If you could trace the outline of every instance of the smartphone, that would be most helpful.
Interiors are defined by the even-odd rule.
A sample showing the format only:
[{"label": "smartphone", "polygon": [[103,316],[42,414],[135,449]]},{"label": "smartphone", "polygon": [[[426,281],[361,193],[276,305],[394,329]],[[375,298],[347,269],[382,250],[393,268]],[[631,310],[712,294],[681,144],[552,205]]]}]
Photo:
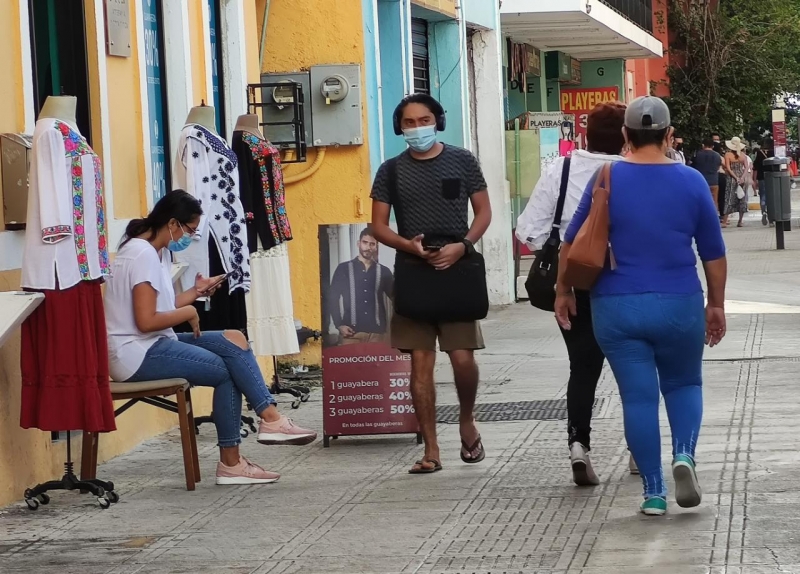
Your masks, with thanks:
[{"label": "smartphone", "polygon": [[210,290],[213,289],[219,285],[227,280],[233,273],[234,272],[229,272],[231,273],[227,273],[223,276],[217,281],[209,285],[202,293],[205,293]]},{"label": "smartphone", "polygon": [[426,247],[423,248],[427,251],[436,252],[437,252],[441,250],[441,247],[439,246],[428,246]]}]

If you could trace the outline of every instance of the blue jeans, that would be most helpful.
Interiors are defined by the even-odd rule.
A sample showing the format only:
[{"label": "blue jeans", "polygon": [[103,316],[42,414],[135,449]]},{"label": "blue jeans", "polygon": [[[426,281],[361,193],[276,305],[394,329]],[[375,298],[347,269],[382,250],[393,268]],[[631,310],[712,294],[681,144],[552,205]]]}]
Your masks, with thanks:
[{"label": "blue jeans", "polygon": [[673,455],[684,454],[694,457],[702,419],[702,360],[705,338],[704,294],[678,295],[648,293],[644,294],[611,296],[592,298],[592,306],[595,335],[615,375],[622,400],[626,440],[640,471],[644,486],[644,497],[667,495],[661,463],[661,445],[659,421],[659,390],[663,395],[672,433]]},{"label": "blue jeans", "polygon": [[233,447],[241,443],[240,427],[243,393],[257,414],[276,402],[269,391],[252,350],[244,350],[226,338],[222,331],[204,332],[198,339],[191,333],[179,333],[177,341],[166,337],[158,340],[148,351],[140,368],[127,382],[135,382],[173,378],[185,378],[194,386],[212,387],[214,391],[213,398],[213,415],[218,437],[218,447]]},{"label": "blue jeans", "polygon": [[759,196],[762,213],[767,213],[767,206],[766,189],[765,180],[760,180],[757,182],[759,191]]}]

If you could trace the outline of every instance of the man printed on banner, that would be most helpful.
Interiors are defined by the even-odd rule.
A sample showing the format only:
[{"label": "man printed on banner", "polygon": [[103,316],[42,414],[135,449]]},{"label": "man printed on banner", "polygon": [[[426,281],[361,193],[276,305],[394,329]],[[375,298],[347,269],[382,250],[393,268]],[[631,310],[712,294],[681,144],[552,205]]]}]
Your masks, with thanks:
[{"label": "man printed on banner", "polygon": [[393,287],[393,274],[389,268],[379,263],[378,256],[378,243],[370,227],[366,227],[360,234],[358,246],[359,255],[352,260],[340,263],[334,273],[328,293],[328,302],[334,324],[340,333],[339,344],[344,345],[363,343],[378,343],[385,342],[389,319],[388,301],[391,296]]}]

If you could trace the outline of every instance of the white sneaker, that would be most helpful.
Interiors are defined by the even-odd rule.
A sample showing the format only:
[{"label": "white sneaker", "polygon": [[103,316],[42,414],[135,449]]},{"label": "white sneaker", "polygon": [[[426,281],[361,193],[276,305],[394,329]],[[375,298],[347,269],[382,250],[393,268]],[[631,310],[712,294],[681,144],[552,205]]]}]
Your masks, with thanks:
[{"label": "white sneaker", "polygon": [[579,486],[592,486],[599,485],[600,481],[593,469],[588,451],[580,442],[574,442],[570,448],[570,458],[574,483]]}]

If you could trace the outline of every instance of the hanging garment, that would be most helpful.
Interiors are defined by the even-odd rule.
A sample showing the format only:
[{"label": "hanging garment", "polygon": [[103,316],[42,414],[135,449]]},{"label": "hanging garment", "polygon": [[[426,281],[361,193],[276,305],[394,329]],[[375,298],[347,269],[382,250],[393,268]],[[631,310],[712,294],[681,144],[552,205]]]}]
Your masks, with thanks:
[{"label": "hanging garment", "polygon": [[101,162],[83,137],[73,128],[61,121],[47,118],[38,121],[34,130],[27,217],[27,230],[23,258],[22,287],[41,290],[66,289],[86,280],[100,279],[110,274]]},{"label": "hanging garment", "polygon": [[232,148],[238,159],[241,198],[246,214],[249,251],[253,254],[258,248],[257,237],[264,249],[269,249],[293,238],[285,205],[285,191],[279,150],[268,141],[248,132],[236,131],[233,135]]},{"label": "hanging garment", "polygon": [[285,194],[279,150],[269,142],[249,132],[235,131],[232,146],[238,157],[242,201],[246,211],[248,241],[251,257],[252,288],[246,298],[248,318],[248,334],[257,355],[283,355],[299,353],[299,347],[294,320],[288,252],[286,242],[293,238],[285,205]]},{"label": "hanging garment", "polygon": [[250,290],[250,273],[248,251],[245,245],[246,237],[246,221],[244,211],[239,195],[239,174],[237,168],[237,157],[224,140],[204,127],[191,123],[182,130],[179,139],[174,181],[174,188],[185,190],[199,200],[204,212],[191,246],[185,250],[175,254],[175,260],[190,265],[181,277],[181,289],[187,290],[193,287],[197,273],[210,277],[209,238],[213,239],[220,254],[224,272],[233,274],[227,280],[228,292],[232,293],[239,289],[246,291]]},{"label": "hanging garment", "polygon": [[67,290],[44,290],[45,300],[22,325],[22,348],[21,357],[22,387],[20,424],[22,428],[36,428],[46,431],[82,430],[89,432],[108,432],[116,430],[114,411],[109,384],[109,373],[105,318],[100,280],[82,281]]},{"label": "hanging garment", "polygon": [[110,391],[105,319],[100,287],[104,278],[110,275],[102,175],[100,160],[79,132],[66,123],[53,119],[41,119],[34,130],[27,221],[27,228],[22,273],[22,286],[27,290],[44,292],[45,300],[23,324],[21,359],[22,383],[20,424],[24,428],[36,428],[47,431],[82,430],[92,432],[115,431],[115,420]]},{"label": "hanging garment", "polygon": [[279,356],[299,353],[299,345],[296,327],[294,322],[288,250],[288,245],[284,243],[267,250],[259,250],[251,256],[252,278],[254,288],[246,295],[248,335],[253,344],[255,355],[270,355]]}]

